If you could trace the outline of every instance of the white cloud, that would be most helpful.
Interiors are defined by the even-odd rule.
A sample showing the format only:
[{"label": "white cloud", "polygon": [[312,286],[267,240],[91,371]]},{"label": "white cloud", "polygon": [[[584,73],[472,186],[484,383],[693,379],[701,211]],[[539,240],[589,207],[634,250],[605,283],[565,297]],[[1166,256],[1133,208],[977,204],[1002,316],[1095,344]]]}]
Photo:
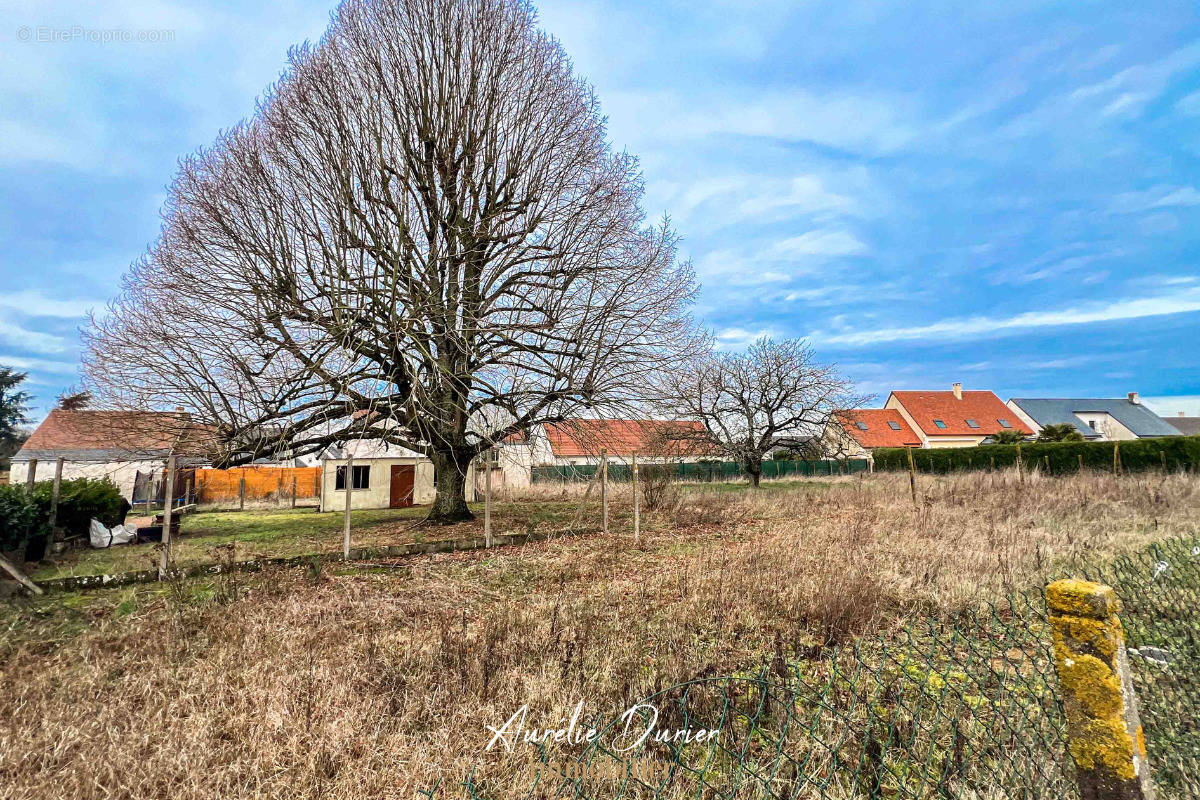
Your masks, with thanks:
[{"label": "white cloud", "polygon": [[863,242],[848,232],[837,230],[816,230],[778,241],[768,251],[768,258],[788,259],[814,257],[835,257],[861,255],[866,253],[870,250]]},{"label": "white cloud", "polygon": [[19,292],[0,294],[0,309],[6,309],[23,316],[34,317],[79,318],[86,316],[89,310],[104,305],[93,300],[65,300],[47,297],[39,292],[25,290]]},{"label": "white cloud", "polygon": [[1037,328],[1117,321],[1200,311],[1200,288],[1174,294],[1117,301],[1058,311],[1041,311],[1025,312],[1005,319],[982,316],[952,319],[925,325],[855,331],[825,337],[814,332],[810,337],[823,343],[851,346],[862,346],[898,340],[949,340],[999,337]]},{"label": "white cloud", "polygon": [[1142,397],[1143,402],[1170,423],[1170,418],[1176,416],[1182,411],[1188,416],[1200,416],[1200,395],[1178,395],[1174,396],[1164,396]]},{"label": "white cloud", "polygon": [[18,370],[31,370],[58,375],[74,375],[78,368],[78,364],[69,362],[0,354],[0,365]]},{"label": "white cloud", "polygon": [[1200,191],[1190,185],[1172,186],[1160,185],[1146,190],[1122,193],[1113,198],[1110,209],[1116,213],[1138,213],[1165,208],[1188,207],[1200,205]]},{"label": "white cloud", "polygon": [[765,328],[755,332],[743,328],[735,327],[722,330],[715,335],[718,347],[724,349],[738,349],[746,347],[762,338],[773,336],[773,331]]},{"label": "white cloud", "polygon": [[632,143],[636,152],[644,145],[654,149],[670,142],[729,137],[756,137],[817,144],[846,151],[876,154],[895,152],[916,140],[923,125],[915,121],[916,114],[902,98],[870,95],[847,90],[820,95],[797,88],[786,91],[765,91],[732,84],[725,84],[722,91],[684,96],[662,91],[607,91],[603,100],[615,141]]},{"label": "white cloud", "polygon": [[39,353],[48,354],[62,353],[66,351],[66,340],[60,337],[28,329],[10,320],[0,319],[0,342],[14,347]]}]

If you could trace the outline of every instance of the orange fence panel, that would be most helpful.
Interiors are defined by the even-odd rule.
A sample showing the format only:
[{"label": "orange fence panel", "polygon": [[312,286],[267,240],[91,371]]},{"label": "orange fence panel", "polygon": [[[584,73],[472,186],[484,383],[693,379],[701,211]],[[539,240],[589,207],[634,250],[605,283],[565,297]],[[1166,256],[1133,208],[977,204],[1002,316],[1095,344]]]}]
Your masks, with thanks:
[{"label": "orange fence panel", "polygon": [[291,499],[294,484],[297,499],[319,498],[321,467],[292,468],[261,466],[249,466],[224,470],[208,469],[196,469],[197,502],[210,503],[237,501],[239,497],[241,481],[245,480],[245,500]]}]

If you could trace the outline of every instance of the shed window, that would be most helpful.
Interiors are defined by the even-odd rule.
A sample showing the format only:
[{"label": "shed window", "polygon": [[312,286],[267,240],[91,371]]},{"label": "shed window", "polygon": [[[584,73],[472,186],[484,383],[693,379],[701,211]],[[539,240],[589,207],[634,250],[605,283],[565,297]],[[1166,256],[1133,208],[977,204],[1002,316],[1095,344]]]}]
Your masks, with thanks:
[{"label": "shed window", "polygon": [[899,431],[903,429],[899,422],[893,420],[888,422],[889,427],[895,431]]},{"label": "shed window", "polygon": [[1011,423],[1006,419],[1000,418],[996,420],[1002,428],[1009,429],[1012,427]]},{"label": "shed window", "polygon": [[943,420],[939,419],[934,419],[933,422],[936,427],[940,429],[944,429],[948,427]]},{"label": "shed window", "polygon": [[976,429],[980,427],[978,422],[974,419],[966,419],[965,422],[969,428]]},{"label": "shed window", "polygon": [[[353,465],[352,489],[356,490],[370,488],[370,465]],[[345,466],[340,466],[336,468],[335,490],[345,490]]]}]

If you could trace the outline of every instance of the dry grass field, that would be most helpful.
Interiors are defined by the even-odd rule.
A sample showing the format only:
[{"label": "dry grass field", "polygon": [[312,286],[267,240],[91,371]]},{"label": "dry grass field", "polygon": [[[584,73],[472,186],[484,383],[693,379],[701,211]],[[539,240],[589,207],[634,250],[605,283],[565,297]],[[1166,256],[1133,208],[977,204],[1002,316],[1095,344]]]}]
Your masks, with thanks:
[{"label": "dry grass field", "polygon": [[[1103,558],[1200,529],[1200,480],[1187,475],[1082,475],[1053,479],[1002,473],[921,477],[918,508],[911,501],[906,475],[883,475],[796,483],[755,492],[697,488],[675,491],[653,512],[639,545],[620,535],[566,538],[521,548],[426,557],[399,564],[284,571],[45,598],[9,606],[0,619],[0,796],[30,798],[411,797],[442,779],[451,783],[478,758],[490,732],[526,702],[532,718],[557,721],[582,697],[589,712],[609,713],[674,682],[754,668],[772,657],[819,659],[822,647],[901,624],[911,616],[950,613],[994,594],[1038,585],[1041,573],[1076,558]],[[630,499],[625,488],[615,500],[625,521]],[[541,489],[541,499],[562,501],[560,489]]]}]

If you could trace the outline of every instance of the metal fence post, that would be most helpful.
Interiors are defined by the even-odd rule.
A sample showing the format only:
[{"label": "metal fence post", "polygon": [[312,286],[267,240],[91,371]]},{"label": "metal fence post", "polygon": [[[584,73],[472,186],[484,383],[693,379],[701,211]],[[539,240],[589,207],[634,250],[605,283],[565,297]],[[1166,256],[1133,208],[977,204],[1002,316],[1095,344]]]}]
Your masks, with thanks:
[{"label": "metal fence post", "polygon": [[1139,720],[1119,612],[1120,605],[1112,587],[1081,580],[1059,580],[1046,587],[1046,598],[1053,638],[1054,659],[1067,720],[1068,747],[1074,760],[1082,800],[1153,800],[1154,796],[1143,731]]}]

